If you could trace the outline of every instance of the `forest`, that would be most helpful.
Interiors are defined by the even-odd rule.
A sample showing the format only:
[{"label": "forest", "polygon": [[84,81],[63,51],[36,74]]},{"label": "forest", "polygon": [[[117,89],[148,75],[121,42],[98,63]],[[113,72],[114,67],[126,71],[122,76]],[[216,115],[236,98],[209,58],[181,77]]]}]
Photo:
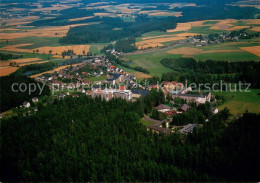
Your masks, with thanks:
[{"label": "forest", "polygon": [[115,47],[115,51],[120,52],[126,53],[136,51],[137,49],[136,45],[135,44],[136,41],[134,37],[130,37],[130,38],[119,40],[116,42]]},{"label": "forest", "polygon": [[71,28],[65,37],[61,38],[60,43],[75,44],[101,43],[105,43],[118,40],[129,37],[136,37],[140,36],[144,33],[156,30],[161,31],[166,31],[167,29],[171,29],[176,27],[175,18],[170,17],[162,18],[149,18],[142,14],[137,16],[135,22],[125,22],[119,18],[111,18],[107,17],[102,19],[102,23],[84,26],[79,26]]},{"label": "forest", "polygon": [[0,53],[0,61],[4,61],[12,59],[16,59],[21,58],[24,56],[22,55],[16,55],[10,54]]},{"label": "forest", "polygon": [[166,73],[162,75],[162,80],[167,81],[171,80],[175,80],[184,82],[186,77],[190,82],[201,83],[213,83],[222,80],[228,82],[246,82],[251,83],[253,88],[260,88],[260,63],[255,61],[241,62],[216,61],[211,60],[203,61],[197,61],[192,58],[180,58],[176,59],[164,59],[160,62],[166,67],[173,69],[174,73]]},{"label": "forest", "polygon": [[[44,96],[45,95],[50,95],[50,90],[48,86],[44,86],[44,88],[42,83],[38,83],[33,79],[26,76],[20,75],[9,75],[11,76],[6,76],[0,77],[0,84],[1,88],[0,93],[0,101],[1,105],[0,112],[3,112],[15,107],[18,107],[23,104],[23,102],[27,101],[28,102],[34,97],[39,97],[40,95]],[[24,92],[20,91],[16,92],[12,91],[12,84],[16,83],[18,84],[14,86],[14,90],[18,90],[18,86],[23,83],[29,88],[29,84],[38,84],[41,88],[43,87],[42,93],[40,93],[40,89],[37,86],[35,91],[33,91],[29,96],[28,89]],[[24,87],[21,89],[24,90]]]},{"label": "forest", "polygon": [[30,115],[25,117],[19,116],[1,120],[1,166],[0,181],[7,181],[78,181],[111,181],[121,182],[126,181],[160,181],[164,182],[189,181],[259,181],[260,147],[258,146],[260,125],[260,114],[245,113],[243,117],[227,124],[221,113],[210,117],[209,121],[189,135],[183,135],[176,133],[167,136],[150,132],[139,121],[144,111],[161,102],[159,93],[155,96],[150,95],[135,102],[129,102],[119,99],[114,99],[108,102],[102,101],[98,98],[94,100],[86,96],[76,98],[68,97],[63,100],[56,100],[44,107],[34,115]]}]

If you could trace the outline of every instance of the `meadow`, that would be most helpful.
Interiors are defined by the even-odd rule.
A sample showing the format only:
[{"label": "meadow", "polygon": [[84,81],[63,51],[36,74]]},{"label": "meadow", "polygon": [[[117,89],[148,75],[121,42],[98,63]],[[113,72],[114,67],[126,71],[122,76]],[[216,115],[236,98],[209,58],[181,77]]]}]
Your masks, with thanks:
[{"label": "meadow", "polygon": [[249,111],[247,112],[260,113],[260,89],[250,89],[250,92],[238,92],[240,91],[234,92],[229,91],[227,92],[215,92],[211,93],[214,95],[218,94],[216,95],[224,96],[224,97],[226,100],[226,102],[218,107],[219,110],[221,110],[225,108],[226,106],[230,111],[230,113],[234,116],[238,114],[242,114],[247,110]]},{"label": "meadow", "polygon": [[161,77],[162,73],[168,72],[172,71],[172,70],[163,66],[160,62],[163,58],[175,58],[180,56],[181,55],[177,55],[169,54],[165,53],[165,50],[161,51],[160,49],[159,51],[148,53],[141,54],[135,55],[128,55],[123,57],[126,59],[132,62],[131,66],[139,66],[148,69],[150,73],[150,75],[155,76]]}]

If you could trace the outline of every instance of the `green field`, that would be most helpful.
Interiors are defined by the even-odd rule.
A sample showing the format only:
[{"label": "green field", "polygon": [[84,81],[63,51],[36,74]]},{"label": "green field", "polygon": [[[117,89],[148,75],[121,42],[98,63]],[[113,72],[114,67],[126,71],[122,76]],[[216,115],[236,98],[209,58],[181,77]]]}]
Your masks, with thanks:
[{"label": "green field", "polygon": [[123,57],[127,59],[127,60],[132,61],[133,65],[132,63],[131,66],[139,66],[148,69],[150,73],[150,75],[155,76],[161,77],[162,73],[171,72],[172,70],[163,66],[160,62],[163,58],[176,58],[181,56],[179,55],[167,54],[165,50],[158,50],[158,51],[147,53],[135,55],[128,55]]},{"label": "green field", "polygon": [[241,114],[245,112],[247,110],[250,112],[256,113],[260,113],[260,89],[251,89],[250,92],[226,92],[213,92],[213,95],[217,94],[225,97],[226,101],[225,103],[219,106],[218,107],[219,110],[221,110],[227,107],[232,115]]},{"label": "green field", "polygon": [[212,26],[202,26],[200,27],[193,27],[187,32],[193,33],[204,34],[217,33],[221,33],[226,32],[228,31],[222,30],[214,30],[209,28]]},{"label": "green field", "polygon": [[59,43],[59,38],[51,37],[43,37],[29,36],[31,37],[20,38],[8,41],[9,42],[3,41],[0,43],[1,47],[2,47],[10,45],[14,45],[28,43],[32,43],[32,45],[30,45],[22,47],[20,48],[29,49],[34,49],[39,47],[48,46],[60,46],[64,44]]},{"label": "green field", "polygon": [[103,55],[105,54],[101,53],[101,49],[106,45],[104,44],[92,44],[94,45],[90,44],[90,47],[89,52],[92,52],[93,56],[94,54],[97,55]]},{"label": "green field", "polygon": [[219,22],[220,21],[207,21],[202,24],[204,25],[213,25]]},{"label": "green field", "polygon": [[153,122],[147,121],[142,118],[139,120],[140,123],[147,127],[149,124],[153,124]]},{"label": "green field", "polygon": [[102,75],[97,77],[86,78],[87,80],[92,81],[92,82],[105,80],[107,77],[106,75]]},{"label": "green field", "polygon": [[200,60],[207,60],[209,59],[223,61],[256,61],[260,60],[260,58],[255,55],[252,54],[245,51],[241,51],[243,52],[230,52],[208,53],[204,53],[196,55],[194,55],[194,57]]}]

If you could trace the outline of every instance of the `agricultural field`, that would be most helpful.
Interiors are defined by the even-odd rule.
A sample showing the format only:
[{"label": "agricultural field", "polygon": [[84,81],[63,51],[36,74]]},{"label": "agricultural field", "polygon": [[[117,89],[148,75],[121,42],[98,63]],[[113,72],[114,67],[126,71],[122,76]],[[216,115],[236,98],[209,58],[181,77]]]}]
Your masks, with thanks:
[{"label": "agricultural field", "polygon": [[125,59],[131,62],[132,62],[131,66],[139,66],[148,69],[148,70],[150,73],[150,75],[155,76],[161,77],[162,73],[169,72],[172,70],[170,69],[165,67],[159,62],[164,58],[175,58],[181,56],[179,55],[167,54],[165,50],[162,51],[158,51],[150,53],[146,53],[135,55],[130,55],[124,56]]},{"label": "agricultural field", "polygon": [[213,92],[213,95],[217,95],[224,96],[226,100],[226,102],[218,107],[219,110],[221,110],[225,108],[226,106],[230,111],[230,113],[234,116],[238,114],[242,114],[247,110],[249,111],[247,112],[259,113],[260,111],[260,104],[259,106],[260,100],[260,90],[258,89],[251,89],[250,92],[240,92],[238,91],[234,92],[228,91],[230,92]]},{"label": "agricultural field", "polygon": [[[6,8],[6,14],[19,13],[22,17],[4,18],[1,23],[0,34],[0,52],[4,53],[21,54],[29,62],[15,61],[20,64],[27,65],[33,63],[41,63],[58,59],[62,59],[61,53],[70,49],[77,55],[90,52],[94,55],[102,55],[101,50],[104,46],[110,44],[109,42],[101,43],[77,44],[68,44],[62,43],[58,40],[66,35],[71,28],[82,26],[90,26],[94,24],[100,24],[100,21],[92,21],[92,19],[99,18],[119,18],[125,22],[135,22],[137,15],[144,15],[150,18],[170,17],[181,18],[184,16],[182,8],[193,8],[197,7],[197,3],[186,3],[182,2],[168,3],[126,3],[106,2],[84,3],[77,0],[66,0],[59,3],[51,2],[47,5],[40,1],[27,4],[29,7],[25,7],[19,3],[13,4],[11,8]],[[173,58],[182,56],[185,57],[192,57],[203,60],[208,59],[237,61],[238,60],[259,60],[259,40],[250,43],[240,42],[233,45],[223,44],[212,45],[207,47],[199,48],[193,47],[189,45],[178,46],[171,49],[165,49],[156,51],[151,54],[147,53],[125,56],[125,58],[132,61],[133,66],[140,66],[146,68],[150,71],[149,75],[129,70],[140,78],[147,78],[153,76],[160,76],[164,72],[170,71],[160,64],[160,60],[166,57]],[[254,32],[259,32],[260,19],[243,19],[239,20],[231,19],[224,19],[216,20],[212,20],[207,20],[189,21],[182,23],[177,23],[176,28],[168,29],[165,31],[153,31],[144,33],[141,37],[137,37],[136,47],[140,50],[146,50],[152,48],[166,47],[176,42],[184,41],[188,38],[199,34],[206,35],[210,33],[219,33],[248,28]],[[65,13],[69,8],[74,9],[75,12],[68,15]],[[244,6],[246,3],[231,4],[233,6]],[[250,6],[256,7],[256,2],[249,1]],[[6,66],[13,61],[2,62],[2,66]],[[83,11],[91,11],[91,13],[76,14]],[[43,24],[32,24],[38,21],[43,21]],[[8,7],[7,3],[3,3],[2,8]],[[48,24],[50,20],[55,20],[49,27]],[[8,72],[14,70],[8,67]],[[29,14],[22,13],[28,10]]]}]

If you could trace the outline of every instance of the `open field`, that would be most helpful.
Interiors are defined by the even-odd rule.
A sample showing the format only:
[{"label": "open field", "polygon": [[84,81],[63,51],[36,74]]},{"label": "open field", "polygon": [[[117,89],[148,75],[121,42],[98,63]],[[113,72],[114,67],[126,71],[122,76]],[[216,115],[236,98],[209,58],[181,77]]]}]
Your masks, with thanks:
[{"label": "open field", "polygon": [[69,19],[70,22],[77,21],[79,21],[89,19],[95,17],[93,16],[87,16],[89,17],[85,17],[77,18]]},{"label": "open field", "polygon": [[107,76],[105,75],[100,75],[102,76],[95,77],[87,78],[88,81],[94,82],[106,80]]},{"label": "open field", "polygon": [[155,76],[161,77],[162,73],[171,72],[172,70],[163,66],[160,62],[163,58],[173,58],[180,57],[180,55],[174,55],[166,53],[166,51],[160,51],[162,50],[150,53],[147,53],[135,55],[128,55],[123,57],[129,61],[132,61],[133,65],[132,63],[131,66],[139,66],[148,69],[150,73],[150,75]]},{"label": "open field", "polygon": [[180,23],[178,23],[176,28],[174,29],[170,29],[166,31],[168,32],[174,32],[183,31],[187,31],[191,29],[192,27],[205,26],[202,24],[206,21],[193,21],[195,22]]},{"label": "open field", "polygon": [[145,119],[141,118],[140,121],[140,123],[147,127],[149,124],[153,124],[153,122],[147,121]]},{"label": "open field", "polygon": [[15,67],[5,66],[4,67],[0,67],[0,76],[5,76],[10,74],[14,72],[18,69],[19,69],[19,67]]},{"label": "open field", "polygon": [[184,40],[187,38],[185,37],[197,35],[196,33],[182,33],[178,34],[174,34],[172,35],[160,36],[150,37],[142,38],[145,40],[137,42],[136,44],[138,48],[138,49],[142,49],[149,48],[158,47],[163,45],[162,43],[170,42],[171,41],[175,41]]},{"label": "open field", "polygon": [[223,109],[226,107],[229,109],[231,114],[235,115],[239,113],[240,114],[244,113],[247,109],[249,112],[260,113],[260,89],[251,89],[251,91],[249,92],[238,92],[240,91],[234,92],[214,92],[213,95],[217,94],[225,97],[226,98],[226,102],[218,107],[218,109],[222,110]]},{"label": "open field", "polygon": [[75,54],[83,54],[83,52],[84,50],[86,54],[89,50],[90,46],[88,45],[80,45],[66,46],[48,47],[41,47],[33,49],[20,48],[23,47],[24,47],[32,45],[32,43],[27,43],[23,44],[20,44],[7,46],[0,48],[0,50],[16,52],[24,52],[33,53],[33,50],[37,50],[38,48],[40,54],[49,54],[50,49],[52,52],[52,54],[56,55],[61,56],[62,52],[64,51],[73,50]]},{"label": "open field", "polygon": [[240,49],[244,50],[253,54],[259,57],[260,57],[260,46],[254,46],[250,47],[241,47]]},{"label": "open field", "polygon": [[182,16],[182,12],[173,12],[158,10],[149,10],[147,11],[139,11],[138,14],[147,14],[149,16],[173,16],[178,17]]},{"label": "open field", "polygon": [[180,47],[182,48],[178,48],[167,51],[167,53],[174,54],[182,54],[184,56],[189,56],[197,54],[203,52],[203,50],[198,48],[186,47]]},{"label": "open field", "polygon": [[11,63],[15,62],[20,65],[20,64],[24,64],[25,63],[37,61],[41,60],[41,59],[37,57],[35,58],[30,58],[18,59],[14,59],[6,61],[2,61],[0,62],[0,66],[7,66]]},{"label": "open field", "polygon": [[247,52],[243,51],[224,52],[218,52],[210,51],[212,52],[197,54],[199,55],[194,55],[194,57],[200,60],[206,60],[210,59],[222,61],[259,61],[260,59],[260,57],[257,57],[257,56]]},{"label": "open field", "polygon": [[0,39],[6,40],[10,40],[20,38],[35,36],[40,37],[61,37],[65,36],[68,31],[71,28],[69,27],[74,27],[84,25],[89,25],[94,23],[85,23],[83,24],[74,24],[65,26],[49,27],[44,27],[35,29],[21,30],[19,31],[21,32],[7,33],[0,33]]}]

